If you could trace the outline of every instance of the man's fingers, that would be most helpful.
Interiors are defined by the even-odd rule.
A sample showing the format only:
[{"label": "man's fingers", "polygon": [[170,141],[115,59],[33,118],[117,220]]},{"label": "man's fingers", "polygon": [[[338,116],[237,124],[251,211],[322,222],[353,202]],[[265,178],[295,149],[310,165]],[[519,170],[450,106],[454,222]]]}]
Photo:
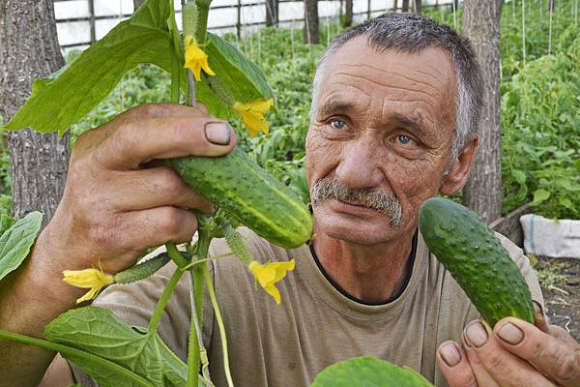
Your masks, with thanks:
[{"label": "man's fingers", "polygon": [[123,233],[127,236],[128,248],[137,251],[141,251],[149,247],[153,247],[161,245],[169,241],[177,243],[183,243],[191,241],[197,228],[197,219],[194,213],[190,211],[170,206],[164,206],[140,211],[136,211],[123,214],[124,222],[127,226]]},{"label": "man's fingers", "polygon": [[534,312],[534,325],[544,332],[549,333],[549,325],[546,320],[546,318],[543,312],[542,308],[538,302],[534,301],[533,300]]},{"label": "man's fingers", "polygon": [[226,154],[233,149],[235,141],[233,131],[227,122],[208,117],[167,117],[126,122],[105,139],[104,143],[96,149],[95,161],[107,169],[118,170],[128,170],[138,168],[141,164],[146,163],[154,159],[160,159],[180,157],[191,155],[210,156],[218,156]]},{"label": "man's fingers", "polygon": [[208,115],[207,109],[204,105],[199,103],[194,107],[185,106],[185,105],[165,103],[149,103],[132,108],[118,115],[115,120],[125,121],[129,120],[167,117],[178,116],[184,117],[189,116],[201,116]]},{"label": "man's fingers", "polygon": [[198,209],[206,213],[213,211],[213,205],[206,199],[183,182],[174,170],[168,167],[158,167],[132,171],[113,171],[107,184],[110,188],[108,194],[110,202],[115,209],[121,211],[134,211],[168,205],[191,209]]},{"label": "man's fingers", "polygon": [[[518,387],[522,386],[533,387],[546,387],[554,385],[548,380],[526,361],[503,348],[493,334],[490,328],[483,321],[477,320],[468,325],[465,329],[463,335],[464,345],[477,354],[477,359],[497,384],[503,387]],[[539,332],[537,328],[533,328]],[[477,373],[474,366],[474,371]]]},{"label": "man's fingers", "polygon": [[580,345],[562,330],[550,327],[551,335],[540,331],[533,325],[521,320],[513,318],[506,318],[497,323],[493,333],[499,343],[507,350],[531,363],[535,368],[560,385],[566,387],[575,387],[580,386]]},{"label": "man's fingers", "polygon": [[462,349],[453,341],[447,341],[442,343],[437,352],[437,358],[439,366],[448,382],[450,387],[478,387],[475,376],[468,362]]},{"label": "man's fingers", "polygon": [[499,387],[499,385],[493,377],[487,370],[481,360],[477,354],[474,349],[464,345],[464,351],[467,358],[475,376],[476,381],[478,386],[483,387]]}]

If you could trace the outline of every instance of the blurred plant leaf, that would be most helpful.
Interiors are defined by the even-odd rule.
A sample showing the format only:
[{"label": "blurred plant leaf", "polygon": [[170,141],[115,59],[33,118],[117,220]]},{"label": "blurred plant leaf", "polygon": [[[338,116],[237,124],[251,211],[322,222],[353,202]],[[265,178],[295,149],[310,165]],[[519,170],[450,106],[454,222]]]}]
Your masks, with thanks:
[{"label": "blurred plant leaf", "polygon": [[411,368],[405,367],[400,367],[386,361],[373,357],[356,357],[330,366],[317,375],[311,387],[381,387],[385,386],[394,387],[432,387],[433,385]]}]

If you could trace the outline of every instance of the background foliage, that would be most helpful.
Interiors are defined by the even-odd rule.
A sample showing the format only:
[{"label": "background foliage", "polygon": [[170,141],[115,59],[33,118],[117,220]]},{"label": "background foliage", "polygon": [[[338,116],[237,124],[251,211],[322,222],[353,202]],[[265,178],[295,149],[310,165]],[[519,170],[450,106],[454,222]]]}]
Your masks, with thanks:
[{"label": "background foliage", "polygon": [[[544,0],[526,1],[526,58],[523,57],[522,7],[519,1],[504,4],[502,16],[502,170],[504,190],[503,203],[505,214],[527,202],[533,202],[537,207],[535,212],[554,218],[580,218],[580,38],[574,11],[574,0],[557,0],[552,18],[551,48],[549,42],[550,17]],[[241,122],[232,121],[242,145],[262,166],[296,190],[307,200],[308,194],[303,168],[304,158],[304,141],[309,122],[310,91],[316,60],[331,37],[338,33],[340,27],[336,25],[321,25],[321,45],[303,45],[301,30],[266,28],[255,34],[238,41],[234,35],[225,36],[263,69],[275,92],[277,99],[274,111],[268,117],[271,129],[270,135],[250,139],[241,128]],[[72,142],[84,131],[105,123],[122,111],[142,103],[168,101],[170,76],[155,66],[143,65],[130,72],[104,102],[88,116],[71,128]],[[7,150],[3,145],[0,149],[0,228],[9,224],[11,188]],[[424,9],[426,15],[453,26],[454,16],[447,7],[436,9]],[[71,61],[78,57],[78,52],[69,52],[67,60]],[[461,9],[455,16],[455,20],[461,20]]]}]

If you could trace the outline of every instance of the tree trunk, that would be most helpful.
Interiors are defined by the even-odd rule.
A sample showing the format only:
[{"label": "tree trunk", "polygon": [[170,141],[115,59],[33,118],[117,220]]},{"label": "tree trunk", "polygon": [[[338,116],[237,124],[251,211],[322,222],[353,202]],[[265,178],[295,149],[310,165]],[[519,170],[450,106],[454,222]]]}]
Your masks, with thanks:
[{"label": "tree trunk", "polygon": [[422,1],[420,0],[414,0],[414,13],[418,15],[421,15],[422,11]]},{"label": "tree trunk", "polygon": [[134,7],[134,11],[135,11],[143,4],[145,0],[133,0]]},{"label": "tree trunk", "polygon": [[318,6],[318,0],[304,0],[305,21],[304,32],[304,42],[307,44],[319,44],[319,29]]},{"label": "tree trunk", "polygon": [[402,0],[402,6],[401,11],[404,12],[408,12],[409,10],[409,0]]},{"label": "tree trunk", "polygon": [[267,0],[265,1],[266,9],[266,26],[278,26],[278,22],[279,20],[278,16],[279,6],[278,0]]},{"label": "tree trunk", "polygon": [[347,28],[352,26],[353,20],[353,0],[345,0],[345,12],[344,17],[342,23],[343,28]]},{"label": "tree trunk", "polygon": [[393,8],[392,9],[396,11],[398,8],[398,0],[394,0],[393,4]]},{"label": "tree trunk", "polygon": [[501,8],[497,0],[465,0],[462,27],[463,34],[470,39],[482,69],[484,84],[482,92],[483,106],[481,124],[479,130],[479,150],[473,165],[470,178],[464,188],[463,199],[464,204],[476,211],[485,221],[490,222],[501,216],[502,200],[500,114],[500,16]]},{"label": "tree trunk", "polygon": [[[62,67],[64,63],[58,42],[54,15],[53,0],[1,0],[0,5],[0,111],[6,122],[14,115],[31,93],[33,80],[37,77],[47,76]],[[44,225],[51,218],[62,195],[65,183],[69,154],[68,136],[59,139],[56,133],[45,135],[27,129],[7,133],[12,169],[13,216],[19,218],[36,209],[44,213]]]}]

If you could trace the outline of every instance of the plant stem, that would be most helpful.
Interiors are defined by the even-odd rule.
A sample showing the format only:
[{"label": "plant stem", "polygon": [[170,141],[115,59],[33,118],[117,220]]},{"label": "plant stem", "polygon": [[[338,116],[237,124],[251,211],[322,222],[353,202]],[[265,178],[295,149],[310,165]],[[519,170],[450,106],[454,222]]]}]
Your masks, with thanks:
[{"label": "plant stem", "polygon": [[173,274],[165,288],[157,304],[152,317],[149,324],[149,332],[155,332],[157,328],[160,319],[170,297],[172,293],[184,272],[182,269],[178,268]]},{"label": "plant stem", "polygon": [[[180,103],[180,89],[181,75],[182,71],[180,61],[179,61],[177,52],[178,48],[173,46],[173,50],[175,54],[171,56],[172,71],[171,72],[171,94],[170,98],[172,103]],[[172,41],[171,45],[174,46],[174,44]]]},{"label": "plant stem", "polygon": [[196,39],[199,44],[202,44],[205,40],[207,27],[208,15],[210,8],[211,0],[196,0],[196,3],[198,11],[198,15],[196,33]]},{"label": "plant stem", "polygon": [[170,257],[176,264],[179,268],[183,270],[189,263],[187,259],[183,257],[183,255],[179,251],[176,246],[173,242],[169,242],[165,244],[167,251],[167,252]]},{"label": "plant stem", "polygon": [[[199,325],[200,321],[197,314],[197,302],[192,301],[192,305],[188,346],[188,358],[187,362],[188,364],[187,371],[188,369],[187,386],[190,387],[197,387],[199,383],[199,374],[200,352]],[[190,271],[192,286],[194,290],[197,282],[194,278],[194,272]],[[195,289],[193,294],[191,294],[192,300],[194,300]]]},{"label": "plant stem", "polygon": [[231,375],[229,364],[229,358],[227,344],[227,339],[224,325],[223,321],[215,293],[212,280],[207,265],[203,265],[203,272],[206,282],[213,308],[214,308],[215,316],[219,329],[222,343],[224,362],[224,367],[227,381],[229,387],[234,387],[233,381]]},{"label": "plant stem", "polygon": [[[202,323],[203,315],[204,276],[203,273],[203,268],[206,264],[201,265],[195,265],[192,270],[193,305],[192,310],[188,355],[188,387],[197,387],[199,364],[201,359],[200,352],[203,347],[203,345],[200,327]],[[201,260],[206,260],[208,255],[209,247],[212,238],[211,231],[207,229],[205,222],[199,222],[198,231],[198,240],[195,247],[194,260],[194,264]]]}]

